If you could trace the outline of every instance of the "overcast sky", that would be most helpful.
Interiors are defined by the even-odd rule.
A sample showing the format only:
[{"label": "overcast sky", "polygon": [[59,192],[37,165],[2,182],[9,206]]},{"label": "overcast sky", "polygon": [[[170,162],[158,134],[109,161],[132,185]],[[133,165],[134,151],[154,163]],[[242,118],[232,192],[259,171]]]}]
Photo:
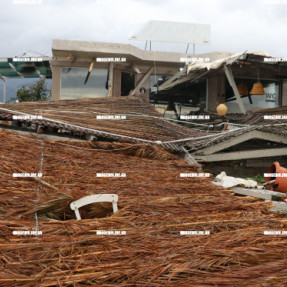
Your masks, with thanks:
[{"label": "overcast sky", "polygon": [[[12,57],[31,50],[51,57],[52,39],[64,39],[109,42],[128,43],[144,49],[144,42],[127,40],[150,20],[159,20],[206,24],[211,24],[211,45],[205,46],[201,45],[196,47],[196,52],[201,53],[218,51],[235,52],[266,50],[274,56],[287,57],[287,40],[286,36],[287,20],[287,0],[0,0],[0,31],[1,35],[0,48],[0,57]],[[152,49],[157,50],[165,50],[185,53],[186,45],[182,44],[171,44],[153,44]],[[14,2],[26,2],[42,2],[39,4],[18,4]]]}]

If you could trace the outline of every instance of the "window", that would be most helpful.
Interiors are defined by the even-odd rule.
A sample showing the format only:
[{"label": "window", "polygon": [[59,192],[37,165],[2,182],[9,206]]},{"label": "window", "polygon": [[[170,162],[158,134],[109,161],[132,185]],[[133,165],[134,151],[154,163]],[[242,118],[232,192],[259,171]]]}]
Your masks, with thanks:
[{"label": "window", "polygon": [[[235,81],[237,85],[244,84],[248,91],[248,96],[241,96],[242,101],[247,111],[258,109],[272,108],[277,107],[281,105],[280,98],[280,82],[271,80],[259,80],[263,85],[265,95],[249,95],[254,83],[258,81],[257,79],[244,79],[236,78]],[[236,101],[235,96],[231,87],[226,80],[226,105],[228,108],[228,113],[240,113],[241,111]]]},{"label": "window", "polygon": [[181,114],[192,114],[200,110],[204,110],[206,107],[206,80],[200,79],[193,81],[188,81],[165,90],[159,91],[157,90],[157,86],[159,86],[167,80],[169,79],[169,76],[159,75],[151,75],[150,78],[150,101],[160,113],[164,114],[166,118],[167,117],[175,118]]},{"label": "window", "polygon": [[128,96],[131,90],[134,90],[135,86],[135,75],[134,73],[122,72],[121,75],[121,96]]},{"label": "window", "polygon": [[107,81],[107,76],[108,72],[107,69],[93,69],[90,74],[89,78],[86,84],[84,85],[85,80],[88,72],[88,68],[62,68],[61,83],[61,94],[60,99],[69,99],[90,98],[105,97],[107,93],[106,85]]}]

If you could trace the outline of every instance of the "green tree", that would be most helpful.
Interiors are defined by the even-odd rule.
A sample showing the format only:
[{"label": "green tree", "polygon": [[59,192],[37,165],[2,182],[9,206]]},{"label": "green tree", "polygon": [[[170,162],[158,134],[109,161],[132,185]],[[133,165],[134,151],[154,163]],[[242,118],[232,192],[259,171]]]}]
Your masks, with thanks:
[{"label": "green tree", "polygon": [[17,91],[16,98],[13,99],[20,101],[18,102],[29,101],[44,101],[48,100],[50,92],[50,90],[46,88],[46,86],[45,79],[40,79],[33,84],[32,84],[27,87],[23,86]]}]

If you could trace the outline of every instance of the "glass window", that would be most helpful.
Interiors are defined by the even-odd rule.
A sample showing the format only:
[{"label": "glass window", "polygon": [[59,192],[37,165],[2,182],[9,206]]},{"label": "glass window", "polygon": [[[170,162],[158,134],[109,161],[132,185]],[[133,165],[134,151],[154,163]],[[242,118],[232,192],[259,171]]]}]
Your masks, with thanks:
[{"label": "glass window", "polygon": [[134,73],[122,72],[121,75],[121,96],[128,96],[131,91],[135,88],[135,85],[136,77]]},{"label": "glass window", "polygon": [[[265,94],[263,95],[250,95],[250,92],[255,82],[259,81],[255,79],[242,79],[236,78],[235,81],[238,87],[240,85],[245,87],[246,94],[241,96],[242,101],[247,111],[259,109],[272,108],[280,106],[280,94],[279,89],[280,83],[279,81],[265,80],[260,80],[261,84],[262,83]],[[228,113],[240,113],[241,111],[236,101],[235,96],[231,87],[228,81],[226,81],[226,105],[228,108]]]},{"label": "glass window", "polygon": [[159,86],[170,78],[170,76],[160,75],[151,75],[150,78],[150,92],[152,93],[154,93],[152,92],[157,93],[157,87]]},{"label": "glass window", "polygon": [[89,78],[86,84],[84,85],[86,77],[88,73],[88,68],[62,68],[61,83],[61,94],[60,99],[69,99],[90,98],[105,97],[107,93],[106,87],[108,70],[106,69],[93,69],[90,74]]},{"label": "glass window", "polygon": [[192,114],[200,110],[204,110],[206,107],[206,79],[200,79],[193,81],[188,81],[165,90],[161,91],[157,91],[157,86],[159,86],[167,80],[169,79],[169,76],[159,75],[151,75],[150,78],[150,101],[160,113],[164,114],[164,117],[177,118],[181,115]]}]

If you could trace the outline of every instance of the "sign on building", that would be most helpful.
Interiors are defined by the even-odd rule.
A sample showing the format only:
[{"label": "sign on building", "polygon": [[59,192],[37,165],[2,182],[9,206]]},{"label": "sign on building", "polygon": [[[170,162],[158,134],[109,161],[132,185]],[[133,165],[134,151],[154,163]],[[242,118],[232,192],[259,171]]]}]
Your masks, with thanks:
[{"label": "sign on building", "polygon": [[134,35],[129,39],[135,40],[139,40],[157,42],[173,42],[177,43],[198,44],[210,44],[210,25],[204,24],[182,23],[177,22],[161,21],[153,21],[149,21],[149,22]]}]

